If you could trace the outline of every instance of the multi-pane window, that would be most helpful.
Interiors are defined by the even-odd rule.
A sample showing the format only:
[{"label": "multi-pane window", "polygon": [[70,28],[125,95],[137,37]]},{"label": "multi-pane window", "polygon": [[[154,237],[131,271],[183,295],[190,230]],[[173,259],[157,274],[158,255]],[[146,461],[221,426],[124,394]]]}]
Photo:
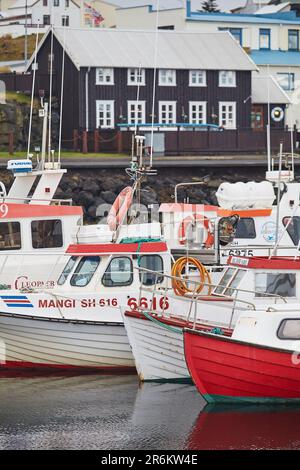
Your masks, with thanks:
[{"label": "multi-pane window", "polygon": [[176,86],[176,70],[170,69],[160,69],[159,72],[159,85],[162,86]]},{"label": "multi-pane window", "polygon": [[204,70],[190,70],[189,73],[189,85],[192,86],[206,86],[206,71]]},{"label": "multi-pane window", "polygon": [[128,123],[133,124],[140,124],[145,123],[145,101],[128,101]]},{"label": "multi-pane window", "polygon": [[19,222],[0,222],[0,251],[5,250],[14,250],[21,249],[21,228]]},{"label": "multi-pane window", "polygon": [[271,30],[269,29],[264,28],[259,30],[259,48],[262,49],[270,49],[271,45]]},{"label": "multi-pane window", "polygon": [[293,91],[294,89],[295,76],[294,73],[277,73],[277,80],[280,85],[284,90],[289,91]]},{"label": "multi-pane window", "polygon": [[236,103],[234,102],[220,102],[219,105],[219,125],[225,128],[230,129],[235,129],[236,127]]},{"label": "multi-pane window", "polygon": [[202,124],[206,123],[206,102],[190,102],[189,105],[189,123],[192,124]]},{"label": "multi-pane window", "polygon": [[159,122],[163,124],[175,124],[176,122],[176,101],[166,101],[162,102],[163,101],[159,102]]},{"label": "multi-pane window", "polygon": [[58,7],[59,5],[59,0],[53,0],[53,6]]},{"label": "multi-pane window", "polygon": [[97,128],[114,128],[114,101],[108,100],[102,100],[100,101],[96,101],[96,118]]},{"label": "multi-pane window", "polygon": [[219,71],[219,86],[222,87],[235,87],[236,85],[236,72],[234,71],[226,71],[222,70],[224,71]]},{"label": "multi-pane window", "polygon": [[60,219],[51,219],[49,220],[37,220],[31,222],[32,245],[34,249],[46,248],[55,248],[62,247],[63,245],[62,223]]},{"label": "multi-pane window", "polygon": [[69,16],[65,15],[63,16],[62,17],[62,26],[64,26],[68,27],[69,25]]},{"label": "multi-pane window", "polygon": [[236,39],[238,43],[242,46],[242,28],[224,28],[220,27],[219,30],[222,31],[226,31],[230,32],[232,36]]},{"label": "multi-pane window", "polygon": [[145,85],[145,69],[137,68],[129,68],[128,71],[128,85]]},{"label": "multi-pane window", "polygon": [[114,69],[112,68],[102,68],[98,67],[100,68],[96,68],[96,85],[113,85],[114,83]]},{"label": "multi-pane window", "polygon": [[43,25],[50,25],[50,15],[43,15]]},{"label": "multi-pane window", "polygon": [[69,0],[65,0],[65,7],[68,8],[69,6]]},{"label": "multi-pane window", "polygon": [[297,30],[291,29],[293,30],[288,30],[288,49],[291,51],[298,51],[299,49],[299,31]]}]

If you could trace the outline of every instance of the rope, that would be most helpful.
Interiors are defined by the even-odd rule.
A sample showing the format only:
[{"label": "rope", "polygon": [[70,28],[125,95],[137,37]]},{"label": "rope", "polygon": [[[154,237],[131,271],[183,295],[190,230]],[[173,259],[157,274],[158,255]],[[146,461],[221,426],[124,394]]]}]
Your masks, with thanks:
[{"label": "rope", "polygon": [[146,312],[144,311],[142,311],[142,313],[146,318],[154,323],[158,324],[161,327],[167,330],[174,332],[178,334],[182,334],[182,329],[173,327],[169,325],[167,325],[161,322]]},{"label": "rope", "polygon": [[[173,265],[171,275],[178,279],[172,279],[172,286],[175,293],[180,296],[184,296],[188,293],[195,293],[199,294],[203,289],[206,284],[211,284],[211,279],[210,275],[208,271],[202,263],[195,258],[189,257],[182,257],[177,260]],[[199,284],[197,288],[192,290],[188,287],[189,279],[184,277],[184,273],[188,264],[196,267],[200,275],[200,280]],[[212,294],[211,293],[211,286],[208,290],[208,295]]]}]

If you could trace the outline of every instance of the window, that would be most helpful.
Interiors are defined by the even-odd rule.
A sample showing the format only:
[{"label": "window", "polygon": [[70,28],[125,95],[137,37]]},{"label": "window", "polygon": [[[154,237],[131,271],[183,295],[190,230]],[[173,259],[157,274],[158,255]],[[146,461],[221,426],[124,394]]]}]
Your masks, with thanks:
[{"label": "window", "polygon": [[298,216],[293,216],[291,221],[291,217],[288,216],[283,218],[283,225],[288,228],[286,228],[286,232],[287,231],[295,246],[299,246],[298,245],[300,241],[300,217]]},{"label": "window", "polygon": [[84,287],[89,284],[100,262],[100,256],[89,256],[87,257],[83,257],[78,264],[73,275],[72,276],[70,282],[71,285],[77,287]]},{"label": "window", "polygon": [[168,102],[159,102],[159,122],[162,124],[175,124],[176,122],[176,102],[166,101]]},{"label": "window", "polygon": [[255,239],[256,237],[255,223],[254,219],[250,218],[240,218],[237,225],[235,236],[235,238],[244,239]]},{"label": "window", "polygon": [[145,123],[145,101],[128,101],[128,123],[133,124],[140,124]]},{"label": "window", "polygon": [[235,71],[219,71],[219,86],[222,87],[235,87],[236,85],[236,75]]},{"label": "window", "polygon": [[145,85],[145,69],[135,68],[129,68],[128,71],[128,85]]},{"label": "window", "polygon": [[39,220],[31,222],[32,241],[32,245],[34,249],[46,248],[57,248],[63,246],[62,223],[58,218],[53,220]]},{"label": "window", "polygon": [[244,276],[247,270],[232,268],[228,268],[225,272],[224,274],[219,282],[218,286],[214,289],[213,293],[215,294],[224,295],[230,296],[235,293],[235,289],[237,288]]},{"label": "window", "polygon": [[114,101],[110,101],[104,100],[106,101],[96,101],[96,122],[97,128],[114,128]]},{"label": "window", "polygon": [[206,102],[190,102],[189,105],[189,123],[192,124],[202,124],[206,123]]},{"label": "window", "polygon": [[78,258],[73,256],[73,257],[70,258],[67,263],[63,270],[63,271],[58,280],[58,285],[63,285],[66,281],[69,275],[73,269],[76,263],[76,261]]},{"label": "window", "polygon": [[96,85],[113,85],[114,83],[114,69],[112,68],[96,68]]},{"label": "window", "polygon": [[259,32],[259,48],[262,49],[270,49],[271,37],[271,30],[269,29],[260,29]]},{"label": "window", "polygon": [[279,84],[284,90],[289,91],[293,91],[294,89],[295,76],[294,73],[277,73],[277,80]]},{"label": "window", "polygon": [[69,0],[65,0],[65,7],[68,8],[69,6]]},{"label": "window", "polygon": [[59,7],[59,0],[53,0],[53,6],[55,7]]},{"label": "window", "polygon": [[278,295],[286,297],[296,297],[296,274],[286,273],[273,274],[271,273],[255,273],[255,297],[269,297],[265,294],[271,294]]},{"label": "window", "polygon": [[242,28],[219,28],[220,31],[226,31],[230,32],[232,36],[236,39],[238,43],[242,46]]},{"label": "window", "polygon": [[133,271],[132,262],[130,258],[126,257],[117,257],[112,259],[102,278],[102,282],[105,287],[128,286],[132,284],[133,280]]},{"label": "window", "polygon": [[189,73],[189,86],[195,86],[193,87],[200,86],[206,86],[206,71],[202,70],[190,70]]},{"label": "window", "polygon": [[227,129],[235,129],[236,127],[236,103],[234,102],[220,102],[219,105],[219,125],[222,126]]},{"label": "window", "polygon": [[43,6],[48,6],[48,0],[43,0]]},{"label": "window", "polygon": [[168,69],[162,69],[160,70],[159,71],[159,85],[162,86],[176,86],[176,70]]},{"label": "window", "polygon": [[46,25],[50,25],[50,15],[43,15],[43,24]]},{"label": "window", "polygon": [[288,340],[299,340],[300,338],[300,319],[286,319],[281,322],[281,323],[278,330],[277,335],[279,339]]},{"label": "window", "polygon": [[68,27],[69,25],[69,16],[65,15],[63,16],[62,17],[62,26],[64,26]]},{"label": "window", "polygon": [[7,250],[16,250],[21,249],[21,230],[19,222],[0,222],[0,251]]},{"label": "window", "polygon": [[144,286],[145,285],[150,286],[164,282],[163,281],[163,275],[158,275],[163,274],[164,270],[162,257],[158,255],[144,255],[139,257],[139,267],[152,271],[154,271],[158,274],[151,273],[140,271],[140,280]]},{"label": "window", "polygon": [[297,30],[288,30],[288,49],[291,51],[298,51],[299,49],[299,31]]}]

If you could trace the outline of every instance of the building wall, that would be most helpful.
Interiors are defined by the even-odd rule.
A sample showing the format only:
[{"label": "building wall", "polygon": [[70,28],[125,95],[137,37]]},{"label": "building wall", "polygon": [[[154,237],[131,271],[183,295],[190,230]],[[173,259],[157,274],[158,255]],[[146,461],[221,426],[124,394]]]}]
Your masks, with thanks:
[{"label": "building wall", "polygon": [[[157,11],[151,11],[148,6],[139,7],[126,9],[117,9],[115,15],[117,29],[156,29],[157,15]],[[184,9],[164,10],[160,11],[158,19],[159,23],[159,27],[166,27],[171,26],[177,30],[181,30],[185,29],[186,21],[185,23],[186,12],[185,7]]]},{"label": "building wall", "polygon": [[[38,24],[43,25],[44,23],[44,16],[49,15],[54,26],[62,27],[62,16],[69,16],[69,26],[74,27],[79,27],[81,20],[81,12],[79,7],[70,0],[68,8],[66,5],[66,0],[59,0],[59,6],[51,6],[53,0],[47,0],[47,4],[45,7],[43,4],[43,0],[39,0],[38,2],[31,6],[30,10],[31,12],[31,19],[27,22],[36,25]],[[11,16],[21,15],[21,14],[25,15],[25,7],[23,8],[10,8],[8,12]],[[25,24],[25,19],[21,19],[16,21],[20,24]],[[24,1],[25,6],[25,0]]]}]

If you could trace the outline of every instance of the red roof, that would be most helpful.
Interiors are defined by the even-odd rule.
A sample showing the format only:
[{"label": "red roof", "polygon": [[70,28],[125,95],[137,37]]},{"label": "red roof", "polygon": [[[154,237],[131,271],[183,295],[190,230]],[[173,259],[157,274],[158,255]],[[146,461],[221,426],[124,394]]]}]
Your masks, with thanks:
[{"label": "red roof", "polygon": [[169,251],[165,242],[143,242],[141,243],[137,243],[119,244],[115,243],[103,244],[73,244],[69,245],[66,253],[74,256],[89,255],[96,255],[119,254],[130,254],[137,253],[135,254],[156,253]]},{"label": "red roof", "polygon": [[77,215],[81,216],[83,212],[82,208],[78,206],[62,205],[54,205],[32,204],[24,204],[4,203],[0,203],[0,219],[18,219],[38,217],[42,217],[73,216]]},{"label": "red roof", "polygon": [[228,260],[229,265],[238,267],[242,268],[253,269],[259,269],[282,270],[300,270],[300,258],[288,257],[274,257],[270,258],[266,257],[249,257],[235,256],[231,256]]}]

